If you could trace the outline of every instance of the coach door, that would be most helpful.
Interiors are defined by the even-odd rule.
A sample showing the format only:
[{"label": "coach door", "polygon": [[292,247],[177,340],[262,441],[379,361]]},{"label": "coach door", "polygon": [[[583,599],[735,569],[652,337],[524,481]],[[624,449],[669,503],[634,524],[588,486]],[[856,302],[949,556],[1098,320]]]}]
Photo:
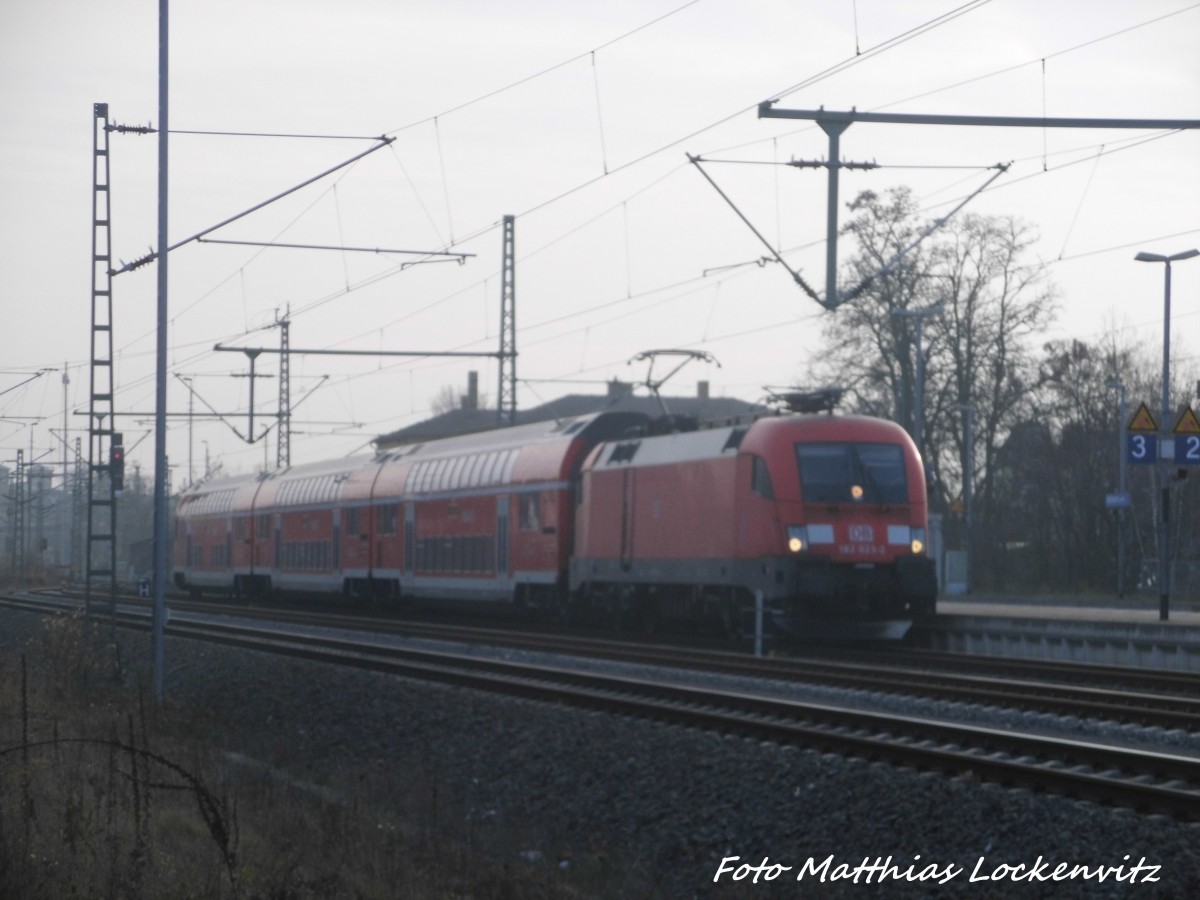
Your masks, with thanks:
[{"label": "coach door", "polygon": [[626,467],[622,473],[621,537],[620,550],[620,560],[622,568],[627,571],[631,565],[634,553],[635,507],[635,490],[636,470]]},{"label": "coach door", "polygon": [[413,502],[404,503],[405,516],[404,523],[404,571],[406,575],[411,576],[414,570],[415,536],[415,511]]},{"label": "coach door", "polygon": [[340,570],[341,548],[341,509],[334,509],[332,512],[333,545],[332,560],[332,567],[335,572]]},{"label": "coach door", "polygon": [[507,575],[509,568],[509,497],[499,497],[497,502],[496,551],[496,571],[498,576]]}]

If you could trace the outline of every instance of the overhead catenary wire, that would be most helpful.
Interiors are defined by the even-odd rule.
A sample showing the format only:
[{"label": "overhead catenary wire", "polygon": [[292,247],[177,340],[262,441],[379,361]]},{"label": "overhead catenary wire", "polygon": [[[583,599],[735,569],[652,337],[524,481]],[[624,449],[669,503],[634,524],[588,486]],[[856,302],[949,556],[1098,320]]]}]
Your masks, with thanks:
[{"label": "overhead catenary wire", "polygon": [[448,246],[455,245],[453,221],[445,162],[438,117],[434,117],[433,123],[443,190],[443,196],[449,236]]},{"label": "overhead catenary wire", "polygon": [[[426,122],[433,122],[437,134],[437,119],[463,109],[586,57],[595,51],[612,45],[674,15],[695,4],[697,0],[685,4],[583,54],[578,55],[532,75],[486,93],[474,99],[445,110],[437,115],[384,133],[390,135]],[[666,145],[609,170],[604,173],[524,210],[520,215],[529,215],[581,190],[616,172],[637,164],[722,124],[756,107],[750,106],[742,109]],[[448,248],[484,234],[498,227],[499,222],[494,222],[456,241],[453,234],[444,246]],[[913,30],[923,33],[936,25],[946,17],[938,17]],[[965,7],[960,7],[954,18],[975,7],[991,0],[976,0]],[[328,302],[331,297],[297,309],[297,315]],[[889,42],[884,42],[868,52],[883,52]],[[438,133],[438,151],[441,158],[440,132]],[[818,80],[823,76],[819,73],[809,80]],[[366,283],[371,283],[380,279],[372,278]],[[390,277],[393,272],[381,277]]]},{"label": "overhead catenary wire", "polygon": [[1070,258],[1072,257],[1068,257],[1066,258]]},{"label": "overhead catenary wire", "polygon": [[1100,161],[1104,154],[1103,144],[1100,151],[1096,155],[1094,164],[1082,192],[1070,223],[1064,236],[1062,246],[1058,255],[1059,260],[1063,257],[1068,243],[1073,232],[1098,169]]},{"label": "overhead catenary wire", "polygon": [[591,53],[591,65],[598,123],[602,162],[602,168],[605,174],[608,174],[608,166],[607,151],[598,75],[596,64],[595,52],[594,49]]},{"label": "overhead catenary wire", "polygon": [[[1173,130],[1157,132],[1119,147],[1104,149],[1107,145],[1100,145],[1101,149],[1096,155],[1066,162],[1058,166],[1053,166],[1045,171],[1037,171],[1007,180],[1003,183],[987,189],[986,193],[1007,189],[1034,178],[1044,177],[1045,175],[1105,156],[1126,151],[1163,138],[1183,133],[1179,128]],[[960,196],[955,198],[937,203],[933,207],[960,201],[964,197]]]},{"label": "overhead catenary wire", "polygon": [[444,117],[465,109],[535,80],[588,57],[595,52],[617,44],[697,4],[701,0],[688,0],[690,1],[588,50],[482,94],[470,100],[460,103],[442,111],[435,116],[420,119],[384,132],[393,135],[426,123],[438,117]]},{"label": "overhead catenary wire", "polygon": [[861,52],[856,51],[855,55],[769,96],[776,99],[782,99],[834,74],[856,65],[874,56],[893,49],[930,31],[989,4],[993,0],[971,0],[971,1],[923,23]]},{"label": "overhead catenary wire", "polygon": [[[1057,58],[1158,23],[1178,15],[1200,8],[1200,2],[1178,10],[1119,29],[1032,59],[964,79],[926,91],[906,96],[872,108],[875,112],[887,110],[983,81],[1020,70],[1029,66],[1039,64],[1044,60]],[[728,152],[763,143],[765,139],[759,139],[705,151],[701,155]],[[815,129],[817,125],[807,125],[802,128],[780,134],[776,137],[784,137]]]}]

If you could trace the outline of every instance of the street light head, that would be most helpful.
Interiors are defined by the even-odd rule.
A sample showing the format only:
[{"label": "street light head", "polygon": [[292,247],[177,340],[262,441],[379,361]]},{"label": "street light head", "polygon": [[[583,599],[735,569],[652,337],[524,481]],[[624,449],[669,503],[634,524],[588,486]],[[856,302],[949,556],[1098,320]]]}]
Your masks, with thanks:
[{"label": "street light head", "polygon": [[1151,253],[1143,251],[1136,254],[1135,261],[1150,262],[1161,262],[1168,263],[1192,258],[1196,256],[1200,256],[1200,250],[1194,248],[1170,256]]}]

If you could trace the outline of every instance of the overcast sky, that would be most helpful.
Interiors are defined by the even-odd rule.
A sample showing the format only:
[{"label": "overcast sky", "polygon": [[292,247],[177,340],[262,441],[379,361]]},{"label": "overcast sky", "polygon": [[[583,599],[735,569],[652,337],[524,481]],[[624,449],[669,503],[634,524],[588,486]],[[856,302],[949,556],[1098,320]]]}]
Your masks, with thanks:
[{"label": "overcast sky", "polygon": [[[603,390],[600,381],[646,375],[626,361],[645,349],[675,347],[709,351],[721,364],[685,368],[668,391],[689,394],[706,378],[715,393],[759,400],[763,386],[793,382],[817,347],[824,314],[777,265],[752,266],[765,250],[685,157],[762,163],[826,157],[826,137],[810,122],[758,119],[757,103],[778,98],[780,107],[1024,116],[1200,119],[1200,4],[1179,0],[991,0],[987,2],[856,0],[605,0],[601,2],[406,0],[209,0],[174,4],[171,14],[170,126],[171,134],[170,240],[188,238],[375,145],[380,134],[396,140],[362,160],[208,236],[216,240],[461,252],[467,259],[401,267],[417,256],[192,242],[170,259],[170,408],[188,409],[184,375],[216,410],[243,413],[231,423],[246,433],[246,356],[211,352],[215,342],[277,348],[276,316],[291,308],[293,348],[492,351],[498,343],[502,215],[516,217],[519,406],[528,407],[568,392]],[[144,125],[158,118],[157,2],[16,2],[0,4],[0,460],[10,466],[18,448],[44,461],[60,460],[66,364],[68,429],[81,435],[88,398],[93,103],[107,102],[113,124]],[[910,185],[930,218],[943,214],[988,177],[986,167],[1012,160],[1012,169],[966,208],[974,213],[1018,216],[1041,235],[1036,248],[1061,296],[1053,337],[1097,338],[1112,326],[1161,347],[1163,268],[1133,262],[1138,249],[1169,254],[1200,245],[1200,133],[926,127],[857,124],[842,136],[842,155],[886,168],[842,173],[843,202],[861,190]],[[374,436],[426,417],[431,398],[445,385],[464,390],[468,369],[479,369],[484,394],[496,398],[496,360],[295,356],[292,365],[292,402],[311,390],[293,419],[293,463],[362,451]],[[711,163],[706,169],[771,242],[813,283],[824,287],[825,173],[821,170]],[[118,409],[153,410],[155,266],[114,278]],[[110,136],[114,256],[129,262],[156,242],[156,136]],[[199,474],[205,452],[229,471],[248,471],[275,458],[274,435],[249,448],[224,423],[206,422],[191,430],[192,474]],[[1200,359],[1200,259],[1175,266],[1173,306],[1179,358]],[[150,468],[150,422],[122,420],[132,460]],[[174,419],[169,444],[176,487],[188,477],[188,427]],[[274,420],[278,380],[256,381],[256,431]],[[275,376],[279,356],[261,356],[258,372]],[[323,137],[236,136],[212,131]]]}]

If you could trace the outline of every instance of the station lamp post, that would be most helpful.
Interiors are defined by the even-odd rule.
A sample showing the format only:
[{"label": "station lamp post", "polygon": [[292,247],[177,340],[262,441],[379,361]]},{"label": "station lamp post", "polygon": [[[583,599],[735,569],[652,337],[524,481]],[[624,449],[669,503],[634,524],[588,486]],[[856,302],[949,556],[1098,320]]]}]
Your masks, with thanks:
[{"label": "station lamp post", "polygon": [[[1117,432],[1118,488],[1121,499],[1119,503],[1126,503],[1127,493],[1126,462],[1124,452],[1124,431],[1126,415],[1126,385],[1117,379],[1109,379],[1105,386],[1118,391]],[[1125,508],[1119,504],[1115,509],[1117,521],[1117,591],[1118,597],[1124,598],[1124,543],[1123,524]]]},{"label": "station lamp post", "polygon": [[[1171,263],[1200,256],[1200,250],[1192,249],[1169,256],[1142,251],[1136,254],[1135,260],[1143,262],[1160,262],[1165,264],[1164,293],[1164,320],[1161,422],[1160,432],[1165,432],[1170,427],[1169,368],[1171,279]],[[1168,620],[1170,581],[1169,550],[1170,526],[1169,521],[1169,473],[1168,464],[1160,451],[1158,465],[1161,493],[1161,510],[1158,527],[1159,549],[1159,589],[1160,599],[1159,620]]]}]

